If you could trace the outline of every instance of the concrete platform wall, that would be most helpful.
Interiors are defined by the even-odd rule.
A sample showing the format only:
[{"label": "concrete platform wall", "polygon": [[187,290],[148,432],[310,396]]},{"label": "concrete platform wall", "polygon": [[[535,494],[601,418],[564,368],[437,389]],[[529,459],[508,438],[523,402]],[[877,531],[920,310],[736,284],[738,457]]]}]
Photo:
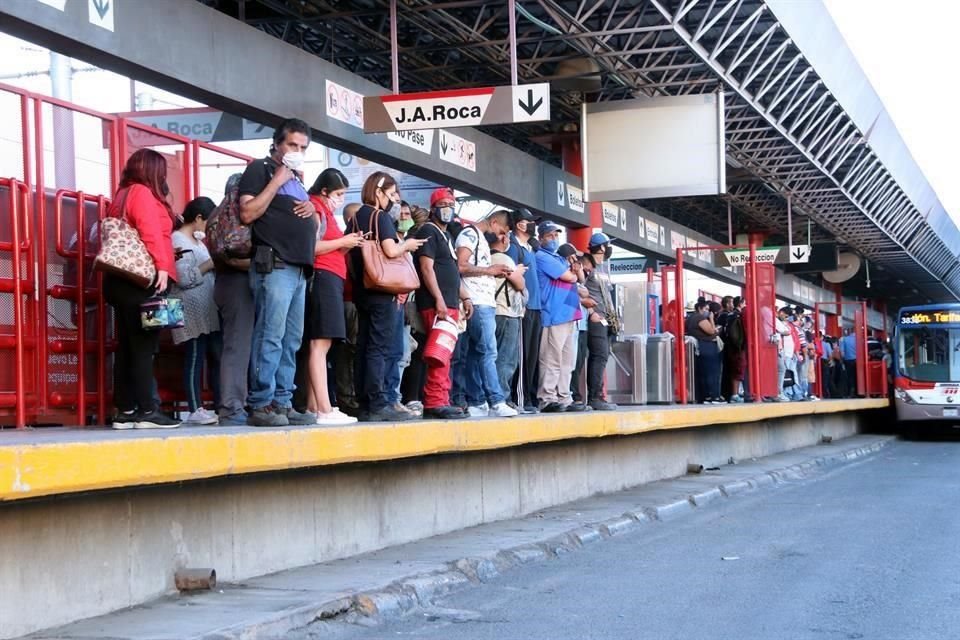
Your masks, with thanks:
[{"label": "concrete platform wall", "polygon": [[172,591],[174,569],[185,566],[216,568],[220,581],[235,581],[279,570],[344,557],[495,520],[514,517],[568,501],[684,474],[688,461],[716,467],[735,459],[758,457],[816,443],[825,434],[837,439],[857,433],[861,413],[796,416],[768,421],[525,446],[477,453],[442,455],[373,464],[362,464],[246,476],[16,503],[0,507],[0,638],[11,638],[37,630],[139,604]]}]

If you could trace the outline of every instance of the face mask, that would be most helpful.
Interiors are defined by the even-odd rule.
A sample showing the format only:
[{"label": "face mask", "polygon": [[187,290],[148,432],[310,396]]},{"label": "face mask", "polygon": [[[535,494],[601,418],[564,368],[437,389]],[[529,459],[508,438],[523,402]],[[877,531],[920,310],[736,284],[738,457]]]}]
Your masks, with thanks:
[{"label": "face mask", "polygon": [[334,196],[329,198],[331,206],[334,210],[341,208],[344,204],[345,200],[345,196],[341,195],[342,196]]},{"label": "face mask", "polygon": [[528,242],[530,246],[532,251],[537,252],[540,248],[540,244],[538,239],[534,238],[530,238]]},{"label": "face mask", "polygon": [[288,152],[283,157],[283,164],[293,171],[297,171],[300,170],[304,162],[304,154],[301,152]]},{"label": "face mask", "polygon": [[202,241],[204,240],[206,236],[204,231],[197,230],[193,232],[192,236],[193,234],[194,239],[198,241]]},{"label": "face mask", "polygon": [[488,232],[484,232],[484,236],[488,244],[491,245],[497,244],[500,238],[495,233],[487,231]]},{"label": "face mask", "polygon": [[392,202],[386,212],[393,221],[397,222],[399,219],[401,207],[400,203],[396,202]]},{"label": "face mask", "polygon": [[613,250],[612,246],[608,245],[607,246],[604,252],[604,259],[608,261],[612,258]]},{"label": "face mask", "polygon": [[443,207],[434,207],[431,211],[431,215],[444,224],[450,223],[454,217],[454,207],[445,206]]},{"label": "face mask", "polygon": [[162,183],[161,188],[161,192],[164,197],[168,196],[170,192],[170,190],[169,186],[166,181]]},{"label": "face mask", "polygon": [[553,239],[541,244],[540,243],[540,247],[552,253],[556,253],[559,247],[559,242],[557,239]]},{"label": "face mask", "polygon": [[407,219],[405,220],[400,220],[398,223],[398,230],[404,233],[410,230],[414,225],[414,219]]}]

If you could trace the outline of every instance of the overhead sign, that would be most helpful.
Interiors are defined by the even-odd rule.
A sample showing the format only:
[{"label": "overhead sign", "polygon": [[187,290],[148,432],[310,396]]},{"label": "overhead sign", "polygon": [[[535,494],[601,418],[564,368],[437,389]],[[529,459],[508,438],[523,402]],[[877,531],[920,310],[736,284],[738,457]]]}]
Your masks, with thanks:
[{"label": "overhead sign", "polygon": [[810,245],[809,255],[807,261],[802,263],[792,263],[784,268],[787,273],[819,273],[833,271],[838,269],[839,259],[839,254],[838,245],[834,242],[818,243]]},{"label": "overhead sign", "polygon": [[619,206],[613,203],[607,202],[602,202],[602,211],[604,223],[611,226],[616,226],[619,218]]},{"label": "overhead sign", "polygon": [[800,264],[809,262],[812,251],[811,245],[790,245],[788,249],[789,261],[790,264]]},{"label": "overhead sign", "polygon": [[471,171],[476,171],[477,162],[476,149],[475,143],[450,133],[441,129],[439,132],[439,140],[440,158],[445,161]]},{"label": "overhead sign", "polygon": [[366,133],[386,132],[417,129],[449,128],[550,120],[549,83],[529,85],[507,86],[373,96],[363,98],[363,128]]},{"label": "overhead sign", "polygon": [[[774,264],[788,264],[795,261],[799,261],[805,258],[809,259],[809,246],[803,245],[797,245],[790,247],[761,247],[756,249],[757,263]],[[749,262],[749,249],[730,249],[726,250],[714,251],[714,265],[718,267],[737,266],[743,266]]]},{"label": "overhead sign", "polygon": [[60,11],[64,11],[66,0],[38,0],[43,4],[56,8]]},{"label": "overhead sign", "polygon": [[913,310],[902,310],[899,320],[899,324],[904,325],[949,324],[960,323],[960,308],[934,308],[936,309]]},{"label": "overhead sign", "polygon": [[[579,213],[584,213],[585,209],[584,197],[583,190],[568,183],[566,184],[568,208]],[[617,224],[614,221],[614,226]]]},{"label": "overhead sign", "polygon": [[428,155],[432,154],[432,150],[434,134],[434,130],[410,130],[406,131],[389,132],[387,135],[388,138],[400,144],[417,150]]}]

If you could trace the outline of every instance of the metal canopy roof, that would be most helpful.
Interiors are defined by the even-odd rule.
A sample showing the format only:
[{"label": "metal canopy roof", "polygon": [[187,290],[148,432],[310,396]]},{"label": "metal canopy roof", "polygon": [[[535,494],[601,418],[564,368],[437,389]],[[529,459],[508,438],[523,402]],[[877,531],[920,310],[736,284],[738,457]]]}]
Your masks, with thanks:
[{"label": "metal canopy roof", "polygon": [[[796,31],[806,30],[804,48],[820,60],[829,60],[829,51],[817,50],[809,31],[820,25],[839,37],[820,2],[789,3],[755,0],[543,0],[517,2],[517,46],[520,83],[553,82],[552,122],[483,128],[485,132],[557,166],[560,161],[547,141],[575,135],[582,101],[625,100],[637,95],[725,92],[729,194],[723,198],[681,198],[642,202],[647,207],[719,240],[727,238],[727,203],[732,202],[737,228],[765,229],[785,241],[787,195],[793,200],[795,242],[806,242],[809,217],[814,241],[835,239],[870,260],[874,287],[865,290],[862,275],[844,287],[848,292],[896,300],[960,298],[960,270],[957,259],[960,235],[908,156],[908,173],[896,166],[898,176],[917,174],[925,191],[910,185],[911,198],[874,150],[873,123],[864,124],[864,110],[851,102],[850,91],[842,103],[827,85],[838,86],[836,74],[826,82],[772,11],[771,5],[790,5],[784,12]],[[400,88],[404,92],[448,88],[510,84],[507,2],[500,0],[401,0],[398,15]],[[385,87],[391,86],[389,0],[199,0],[256,27]],[[594,67],[579,78],[569,77],[569,64],[587,58]],[[828,44],[843,55],[848,73],[852,56],[837,38]],[[588,91],[563,89],[573,80],[596,82]],[[796,14],[809,10],[806,27]],[[858,67],[859,81],[870,88]]]}]

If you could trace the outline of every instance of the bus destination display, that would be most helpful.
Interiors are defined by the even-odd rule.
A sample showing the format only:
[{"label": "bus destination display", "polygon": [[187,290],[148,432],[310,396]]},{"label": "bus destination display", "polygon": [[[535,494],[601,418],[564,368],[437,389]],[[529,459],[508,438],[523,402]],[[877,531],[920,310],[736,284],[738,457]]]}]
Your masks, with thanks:
[{"label": "bus destination display", "polygon": [[907,310],[901,312],[899,323],[901,325],[908,325],[945,324],[960,323],[960,309],[943,308],[943,309]]}]

